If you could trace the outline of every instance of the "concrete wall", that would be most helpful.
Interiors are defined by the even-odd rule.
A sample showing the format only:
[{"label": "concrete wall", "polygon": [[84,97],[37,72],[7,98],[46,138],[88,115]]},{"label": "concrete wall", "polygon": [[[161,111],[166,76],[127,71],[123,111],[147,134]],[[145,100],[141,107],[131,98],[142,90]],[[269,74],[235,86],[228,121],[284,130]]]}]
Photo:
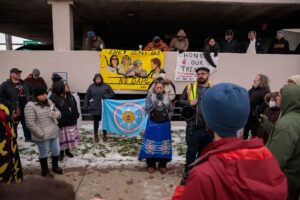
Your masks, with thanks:
[{"label": "concrete wall", "polygon": [[[0,81],[2,82],[8,78],[10,69],[15,66],[23,70],[22,77],[24,80],[28,74],[31,73],[33,68],[39,68],[42,76],[46,81],[49,87],[51,84],[51,76],[52,72],[68,72],[68,81],[72,92],[85,92],[92,80],[95,73],[99,72],[100,59],[99,53],[95,51],[9,51],[0,51]],[[214,84],[224,82],[230,82],[238,84],[248,89],[250,88],[257,73],[262,73],[268,76],[271,80],[270,84],[273,91],[278,90],[285,84],[290,76],[296,74],[300,74],[300,55],[273,55],[265,54],[257,55],[235,54],[219,54],[219,69],[211,75],[211,80]],[[165,52],[165,59],[164,67],[169,77],[172,80],[174,76],[176,63],[176,52]],[[176,87],[177,93],[181,93],[188,82],[182,82],[174,81]],[[146,92],[142,91],[133,91],[115,90],[116,93],[127,93],[142,94]]]}]

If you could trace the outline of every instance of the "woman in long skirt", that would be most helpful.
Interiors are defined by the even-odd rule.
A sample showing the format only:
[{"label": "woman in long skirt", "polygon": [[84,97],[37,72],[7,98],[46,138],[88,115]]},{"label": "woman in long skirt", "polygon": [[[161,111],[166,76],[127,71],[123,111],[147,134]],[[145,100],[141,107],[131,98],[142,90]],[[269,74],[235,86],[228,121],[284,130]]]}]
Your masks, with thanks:
[{"label": "woman in long skirt", "polygon": [[146,102],[146,110],[148,113],[148,121],[146,127],[145,133],[139,156],[139,160],[146,158],[147,168],[149,173],[153,173],[156,169],[156,164],[158,161],[158,166],[160,170],[163,174],[167,172],[166,163],[172,160],[172,150],[171,131],[170,120],[173,114],[173,108],[171,104],[170,100],[168,96],[164,90],[164,82],[160,80],[156,80],[154,83],[154,87],[153,92],[148,94]]}]

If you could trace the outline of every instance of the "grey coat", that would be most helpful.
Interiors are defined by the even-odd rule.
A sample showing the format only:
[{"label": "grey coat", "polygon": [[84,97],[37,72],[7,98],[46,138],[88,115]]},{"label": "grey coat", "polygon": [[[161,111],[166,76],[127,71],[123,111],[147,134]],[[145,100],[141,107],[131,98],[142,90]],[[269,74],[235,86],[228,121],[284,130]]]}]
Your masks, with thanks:
[{"label": "grey coat", "polygon": [[45,106],[43,108],[35,102],[30,101],[27,104],[24,111],[26,124],[32,135],[32,141],[46,141],[55,138],[59,136],[59,129],[57,119],[60,118],[61,114],[59,110],[57,108],[55,111],[51,111],[51,106],[53,103],[49,100],[50,107]]},{"label": "grey coat", "polygon": [[164,109],[167,111],[169,118],[170,121],[174,113],[173,108],[171,104],[171,102],[167,94],[165,92],[162,100],[158,100],[154,91],[152,92],[154,93],[150,93],[147,95],[146,104],[146,110],[148,113],[149,114],[155,109],[158,111],[163,111]]},{"label": "grey coat", "polygon": [[111,87],[107,84],[103,82],[103,79],[101,75],[100,74],[96,74],[94,78],[94,82],[96,77],[101,77],[102,81],[100,84],[98,84],[94,83],[90,85],[86,93],[83,110],[87,110],[89,106],[90,108],[92,116],[93,115],[101,115],[102,111],[102,102],[101,102],[103,98],[111,98],[114,96],[114,92]]}]

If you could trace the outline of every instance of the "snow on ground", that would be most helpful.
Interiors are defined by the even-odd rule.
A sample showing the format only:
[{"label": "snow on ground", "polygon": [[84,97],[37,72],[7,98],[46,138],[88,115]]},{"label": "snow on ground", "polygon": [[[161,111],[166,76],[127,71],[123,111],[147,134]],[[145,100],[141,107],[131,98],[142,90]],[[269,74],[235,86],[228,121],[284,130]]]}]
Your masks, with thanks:
[{"label": "snow on ground", "polygon": [[[64,160],[59,165],[64,168],[85,167],[107,168],[108,167],[124,167],[129,168],[138,166],[139,167],[146,167],[145,161],[138,161],[138,157],[143,137],[144,132],[137,136],[124,136],[111,133],[107,133],[108,139],[107,143],[102,141],[101,131],[99,131],[99,143],[95,143],[93,139],[93,124],[88,124],[86,125],[82,125],[80,129],[80,143],[76,149],[72,149],[72,153],[75,155],[74,158],[70,158],[65,155]],[[40,168],[38,157],[38,147],[33,143],[24,141],[23,132],[20,124],[18,127],[18,145],[23,169],[34,168]],[[173,155],[172,160],[167,166],[177,166],[185,163],[185,154],[186,150],[185,135],[185,127],[172,127],[172,137]]]}]

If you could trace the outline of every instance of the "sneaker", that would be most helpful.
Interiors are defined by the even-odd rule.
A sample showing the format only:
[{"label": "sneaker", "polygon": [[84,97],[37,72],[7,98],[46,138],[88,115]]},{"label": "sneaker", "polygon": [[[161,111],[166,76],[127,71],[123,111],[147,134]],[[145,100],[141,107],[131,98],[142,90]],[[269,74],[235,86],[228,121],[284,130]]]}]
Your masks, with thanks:
[{"label": "sneaker", "polygon": [[94,134],[94,140],[95,142],[99,142],[98,134]]}]

